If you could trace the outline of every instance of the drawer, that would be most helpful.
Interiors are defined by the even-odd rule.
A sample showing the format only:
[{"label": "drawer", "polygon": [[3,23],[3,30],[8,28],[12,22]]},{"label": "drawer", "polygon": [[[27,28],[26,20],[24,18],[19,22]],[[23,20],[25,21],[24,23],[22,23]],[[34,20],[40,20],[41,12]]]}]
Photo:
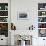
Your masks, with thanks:
[{"label": "drawer", "polygon": [[0,41],[0,45],[8,45],[8,39],[6,38],[2,38],[1,36]]}]

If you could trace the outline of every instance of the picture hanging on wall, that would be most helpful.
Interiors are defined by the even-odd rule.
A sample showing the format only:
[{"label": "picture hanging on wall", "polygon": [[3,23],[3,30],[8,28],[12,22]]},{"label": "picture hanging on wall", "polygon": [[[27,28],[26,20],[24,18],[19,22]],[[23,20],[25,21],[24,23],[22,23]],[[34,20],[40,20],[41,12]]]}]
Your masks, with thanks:
[{"label": "picture hanging on wall", "polygon": [[26,12],[17,12],[17,20],[28,20],[29,16],[30,15]]},{"label": "picture hanging on wall", "polygon": [[46,29],[39,29],[39,34],[38,32],[39,36],[40,37],[46,37]]}]

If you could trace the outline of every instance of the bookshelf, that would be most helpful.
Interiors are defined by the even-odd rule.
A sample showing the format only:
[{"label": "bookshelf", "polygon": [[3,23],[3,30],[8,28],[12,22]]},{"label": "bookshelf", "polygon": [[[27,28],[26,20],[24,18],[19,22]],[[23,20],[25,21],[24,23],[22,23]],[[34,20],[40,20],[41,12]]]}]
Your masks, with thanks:
[{"label": "bookshelf", "polygon": [[46,3],[38,3],[38,31],[39,37],[46,37]]},{"label": "bookshelf", "polygon": [[5,37],[8,37],[8,3],[0,3],[0,35],[5,35]]}]

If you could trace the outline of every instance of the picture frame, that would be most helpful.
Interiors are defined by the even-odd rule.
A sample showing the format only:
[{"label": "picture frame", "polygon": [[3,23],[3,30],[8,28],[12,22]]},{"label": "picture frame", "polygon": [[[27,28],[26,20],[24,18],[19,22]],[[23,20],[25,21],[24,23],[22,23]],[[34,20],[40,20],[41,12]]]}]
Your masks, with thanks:
[{"label": "picture frame", "polygon": [[26,12],[20,11],[22,12],[17,12],[17,20],[28,20],[29,18],[29,14],[30,13]]},{"label": "picture frame", "polygon": [[39,37],[46,37],[46,29],[39,29]]}]

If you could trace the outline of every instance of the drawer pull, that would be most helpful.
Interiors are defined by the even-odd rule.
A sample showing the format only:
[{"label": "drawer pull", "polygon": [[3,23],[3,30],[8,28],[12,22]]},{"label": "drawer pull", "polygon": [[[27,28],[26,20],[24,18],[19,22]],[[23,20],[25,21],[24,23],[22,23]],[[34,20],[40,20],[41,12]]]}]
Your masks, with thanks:
[{"label": "drawer pull", "polygon": [[2,38],[1,40],[3,40]]},{"label": "drawer pull", "polygon": [[43,40],[45,40],[44,38]]}]

